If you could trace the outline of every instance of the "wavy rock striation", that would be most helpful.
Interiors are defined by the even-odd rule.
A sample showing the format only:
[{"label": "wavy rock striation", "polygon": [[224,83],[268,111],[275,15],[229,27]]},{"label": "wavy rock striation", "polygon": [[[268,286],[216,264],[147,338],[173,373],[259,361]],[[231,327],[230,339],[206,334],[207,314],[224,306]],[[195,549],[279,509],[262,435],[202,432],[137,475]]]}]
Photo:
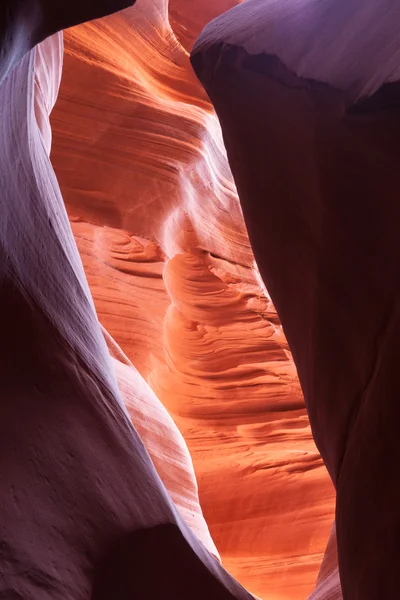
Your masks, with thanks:
[{"label": "wavy rock striation", "polygon": [[[270,600],[358,600],[396,597],[398,482],[393,475],[396,466],[397,296],[397,188],[398,56],[397,3],[350,0],[340,7],[327,0],[305,0],[301,3],[222,0],[192,5],[185,0],[145,0],[119,14],[72,28],[65,33],[65,55],[59,30],[131,5],[133,1],[21,0],[0,6],[0,134],[2,142],[0,218],[0,307],[5,318],[1,341],[1,466],[0,593],[1,598],[156,600],[168,593],[177,599],[246,600],[252,597],[224,570],[219,561],[255,595]],[[294,362],[300,375],[315,438],[338,493],[336,521],[332,529],[334,490],[312,437]],[[188,52],[206,22],[234,6],[203,30],[191,59],[213,105],[191,69]]]},{"label": "wavy rock striation", "polygon": [[[178,31],[176,37],[169,24],[167,2],[142,0],[132,10],[70,30],[65,35],[64,71],[60,94],[52,119],[54,138],[52,157],[100,321],[155,392],[147,402],[161,402],[172,417],[188,445],[195,467],[202,510],[225,567],[254,593],[263,598],[286,600],[304,599],[313,589],[332,522],[334,492],[313,441],[294,365],[278,317],[256,269],[218,123],[208,99],[191,70],[188,55],[177,37],[188,47],[206,20],[229,6],[208,3],[189,12],[184,2],[170,3],[171,21]],[[161,438],[156,436],[150,454],[168,488],[168,478],[161,473],[168,448],[156,448]],[[145,444],[146,436],[139,428],[141,419],[127,406]],[[211,547],[200,520],[196,530]],[[131,385],[137,386],[135,373]]]},{"label": "wavy rock striation", "polygon": [[[2,158],[0,165],[1,199],[0,242],[0,305],[4,315],[1,340],[1,433],[0,464],[2,475],[0,502],[2,508],[0,558],[0,596],[5,598],[60,599],[144,598],[154,600],[170,588],[175,598],[250,599],[250,595],[229,576],[205,547],[214,550],[198,504],[195,480],[189,455],[174,423],[113,341],[101,330],[54,172],[48,157],[50,138],[48,114],[56,97],[60,77],[62,38],[57,34],[24,55],[0,86]],[[133,417],[153,456],[153,463],[129,417]],[[188,529],[170,499],[192,527]],[[157,465],[169,493],[153,467]]]}]

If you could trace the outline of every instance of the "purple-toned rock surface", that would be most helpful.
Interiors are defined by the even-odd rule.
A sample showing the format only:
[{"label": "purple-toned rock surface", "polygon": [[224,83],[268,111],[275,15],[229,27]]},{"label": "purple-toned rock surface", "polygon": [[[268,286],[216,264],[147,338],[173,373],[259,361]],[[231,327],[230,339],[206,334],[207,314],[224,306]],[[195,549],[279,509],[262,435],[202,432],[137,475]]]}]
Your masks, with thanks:
[{"label": "purple-toned rock surface", "polygon": [[[2,477],[0,492],[0,597],[5,599],[56,600],[102,598],[160,598],[173,589],[173,598],[251,598],[247,593],[231,578],[182,521],[133,426],[119,392],[112,362],[97,317],[56,179],[48,156],[51,138],[48,117],[57,95],[62,63],[62,37],[58,33],[24,55],[8,74],[0,85],[0,135],[2,151],[0,166],[0,309],[3,316],[0,347],[0,466]],[[146,435],[155,435],[146,423],[141,427]]]},{"label": "purple-toned rock surface", "polygon": [[[299,3],[274,4],[248,1],[208,25],[196,42],[191,61],[219,116],[231,166],[258,266],[276,307],[296,363],[316,442],[337,489],[336,525],[340,575],[344,600],[371,600],[396,597],[398,588],[397,564],[400,557],[398,507],[400,495],[398,428],[398,399],[400,259],[398,239],[400,172],[400,84],[384,84],[398,77],[400,39],[392,21],[400,15],[397,2]],[[337,593],[337,580],[328,591],[312,597],[329,598]],[[322,7],[332,18],[328,23],[320,20]],[[346,15],[349,29],[341,30]]]}]

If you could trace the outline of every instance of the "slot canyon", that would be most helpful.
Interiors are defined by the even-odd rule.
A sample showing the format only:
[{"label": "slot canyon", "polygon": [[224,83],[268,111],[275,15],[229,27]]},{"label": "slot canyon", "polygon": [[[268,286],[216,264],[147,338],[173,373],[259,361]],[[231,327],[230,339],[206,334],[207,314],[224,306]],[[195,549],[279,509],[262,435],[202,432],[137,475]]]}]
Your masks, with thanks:
[{"label": "slot canyon", "polygon": [[101,0],[0,0],[0,309],[0,392],[0,600],[395,600],[399,596],[396,565],[400,559],[397,386],[400,351],[399,183],[400,97],[400,2],[393,0]]}]

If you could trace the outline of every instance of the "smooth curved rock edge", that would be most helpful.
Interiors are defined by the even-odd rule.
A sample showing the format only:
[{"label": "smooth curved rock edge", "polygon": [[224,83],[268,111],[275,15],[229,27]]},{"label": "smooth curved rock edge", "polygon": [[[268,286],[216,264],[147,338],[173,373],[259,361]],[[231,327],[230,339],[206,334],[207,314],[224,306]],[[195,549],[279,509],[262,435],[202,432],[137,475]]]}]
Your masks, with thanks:
[{"label": "smooth curved rock edge", "polygon": [[59,31],[86,21],[104,16],[133,5],[136,0],[86,0],[81,2],[77,0],[69,0],[67,8],[63,0],[3,0],[0,7],[0,84],[27,52],[46,38]]},{"label": "smooth curved rock edge", "polygon": [[190,66],[187,54],[177,42],[167,22],[167,1],[141,1],[131,10],[67,31],[62,88],[52,118],[54,141],[52,157],[100,320],[152,387],[181,430],[194,460],[202,508],[225,567],[247,588],[260,597],[281,596],[290,600],[303,600],[313,589],[333,519],[334,491],[313,441],[296,371],[275,310],[258,274],[223,145],[218,121]]},{"label": "smooth curved rock edge", "polygon": [[[59,79],[58,67],[48,79],[39,73],[42,57],[50,58],[46,67],[59,64],[61,38],[57,35],[24,56],[4,80],[0,88],[2,156],[0,167],[1,197],[0,249],[1,259],[1,307],[5,315],[1,348],[1,416],[2,430],[0,459],[2,474],[0,501],[2,507],[0,595],[37,599],[88,598],[101,561],[114,543],[138,530],[169,523],[178,528],[187,556],[194,555],[185,574],[172,555],[169,575],[191,583],[191,572],[201,561],[212,585],[218,586],[227,597],[251,598],[219,565],[184,524],[172,504],[141,441],[132,426],[118,389],[107,348],[101,331],[57,183],[48,157],[49,139],[45,109],[51,109]],[[128,595],[131,582],[126,579],[119,587]],[[187,590],[177,590],[177,597],[187,597]],[[152,532],[153,543],[157,542],[159,530]],[[197,582],[197,593],[201,593],[201,582]],[[108,574],[111,579],[116,575],[113,570]]]},{"label": "smooth curved rock edge", "polygon": [[[201,34],[192,54],[192,64],[209,95],[219,117],[230,162],[258,266],[275,305],[294,356],[307,405],[314,437],[337,489],[336,522],[340,575],[344,600],[371,600],[395,597],[398,589],[396,570],[399,554],[397,542],[397,508],[400,498],[400,480],[393,476],[399,456],[397,440],[397,366],[400,356],[398,298],[399,291],[397,228],[400,216],[398,163],[400,151],[400,100],[398,83],[385,86],[374,97],[354,106],[354,99],[370,90],[363,75],[364,58],[349,75],[348,84],[342,92],[316,80],[299,78],[284,65],[285,51],[274,55],[249,53],[244,39],[254,31],[250,25],[232,33],[233,14],[239,15],[239,7],[229,16],[219,18]],[[330,566],[331,574],[321,582],[313,598],[340,598],[337,573]],[[308,31],[292,22],[292,36],[304,39]],[[379,20],[380,28],[371,30],[379,43],[388,28]],[[373,62],[370,78],[381,83],[377,65]],[[395,3],[387,2],[379,14],[386,17]],[[244,2],[243,12],[259,3]],[[311,68],[308,76],[322,72]],[[397,45],[398,36],[390,39]]]},{"label": "smooth curved rock edge", "polygon": [[279,57],[286,66],[298,76],[326,83],[349,94],[353,102],[376,92],[383,84],[400,80],[400,40],[397,27],[400,17],[400,4],[394,0],[336,0],[245,0],[209,23],[198,38],[194,47],[196,54],[217,41],[242,47],[251,55],[266,54]]}]

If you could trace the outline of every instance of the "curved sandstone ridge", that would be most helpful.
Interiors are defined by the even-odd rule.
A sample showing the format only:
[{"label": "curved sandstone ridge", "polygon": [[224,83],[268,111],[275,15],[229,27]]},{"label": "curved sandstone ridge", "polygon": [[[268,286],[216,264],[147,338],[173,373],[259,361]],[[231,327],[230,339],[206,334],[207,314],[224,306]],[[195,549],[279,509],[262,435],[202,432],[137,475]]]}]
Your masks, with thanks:
[{"label": "curved sandstone ridge", "polygon": [[[398,15],[399,5],[394,2],[295,2],[262,2],[249,0],[205,27],[192,52],[191,61],[218,114],[231,167],[257,263],[282,322],[297,367],[315,440],[337,490],[336,525],[329,543],[313,600],[341,598],[336,558],[337,553],[344,600],[397,597],[398,527],[397,510],[400,488],[396,470],[398,459],[397,428],[397,399],[399,348],[398,296],[400,289],[398,270],[399,174],[399,126],[400,122],[399,37],[391,20]],[[332,18],[321,21],[323,14]]]},{"label": "curved sandstone ridge", "polygon": [[65,28],[118,11],[134,4],[135,0],[86,0],[82,2],[71,0],[66,8],[63,0],[3,0],[0,6],[0,85],[27,52],[49,36]]},{"label": "curved sandstone ridge", "polygon": [[[191,462],[183,441],[167,413],[120,350],[99,325],[58,186],[48,157],[49,137],[47,111],[52,109],[60,77],[62,38],[58,34],[24,56],[0,88],[2,112],[0,125],[3,153],[0,168],[2,219],[0,225],[1,279],[1,307],[4,312],[1,346],[1,418],[2,428],[0,462],[2,477],[0,503],[2,508],[0,595],[6,598],[61,599],[71,598],[100,600],[117,596],[121,600],[136,597],[151,600],[162,597],[164,589],[173,590],[174,598],[248,599],[252,598],[224,570],[204,546],[214,550],[199,508]],[[153,463],[128,417],[132,416],[153,457]],[[188,528],[175,509],[171,497],[192,528]],[[154,469],[155,465],[169,490],[169,494]]]},{"label": "curved sandstone ridge", "polygon": [[[195,78],[186,53],[168,24],[167,2],[142,0],[131,10],[66,32],[63,78],[59,98],[52,117],[54,140],[52,157],[100,321],[142,375],[177,424],[189,448],[194,463],[204,515],[225,567],[258,597],[290,600],[305,599],[314,587],[333,519],[333,489],[313,443],[294,365],[275,310],[257,272],[222,141],[219,125],[207,98]],[[208,16],[215,16],[218,5],[188,13],[184,2],[170,4],[173,24],[181,16],[180,39],[185,25],[187,47]],[[152,457],[168,488],[169,480],[162,473],[163,460]]]},{"label": "curved sandstone ridge", "polygon": [[195,51],[200,52],[214,42],[223,40],[227,44],[238,45],[254,56],[262,53],[278,56],[286,66],[298,76],[318,80],[349,93],[352,101],[373,94],[385,83],[400,80],[400,39],[397,26],[400,16],[400,4],[394,0],[387,0],[383,3],[377,0],[246,0],[212,21],[205,27],[195,45]]},{"label": "curved sandstone ridge", "polygon": [[[380,298],[397,294],[384,254],[368,255],[369,236],[357,241],[374,266],[365,283],[376,302],[374,310],[366,308],[367,293],[341,305],[348,256],[353,257],[352,276],[361,263],[348,243],[348,231],[358,231],[350,217],[340,242],[322,224],[325,209],[342,225],[343,214],[316,194],[310,212],[303,202],[315,172],[310,166],[310,104],[298,110],[297,90],[307,89],[320,118],[342,116],[350,97],[294,76],[294,72],[339,85],[355,98],[398,76],[385,52],[397,53],[396,35],[384,47],[375,34],[373,60],[386,62],[386,71],[377,74],[374,61],[353,85],[354,70],[338,69],[339,53],[320,77],[311,61],[297,62],[309,23],[328,22],[330,3],[306,4],[311,21],[300,21],[284,4],[264,3],[280,24],[264,45],[263,31],[272,21],[255,0],[247,1],[208,26],[196,45],[193,62],[218,112],[253,245],[266,289],[256,266],[215,112],[190,68],[188,52],[203,24],[238,2],[223,0],[193,7],[185,0],[143,0],[125,12],[66,31],[64,60],[60,34],[35,44],[59,29],[121,8],[133,2],[72,2],[64,12],[56,1],[15,2],[3,29],[0,73],[2,161],[0,171],[3,195],[0,203],[1,307],[7,318],[2,336],[2,434],[0,460],[3,477],[0,596],[39,599],[162,599],[168,589],[175,599],[251,599],[219,564],[217,559],[251,592],[266,600],[341,600],[335,530],[332,526],[334,491],[312,438],[294,363],[271,297],[279,309],[300,372],[319,446],[335,483],[343,463],[347,469],[339,484],[338,539],[345,598],[376,599],[382,590],[395,597],[393,578],[378,582],[364,557],[375,543],[378,519],[359,537],[366,510],[355,512],[363,484],[371,491],[371,507],[377,498],[368,474],[360,473],[360,487],[354,486],[358,443],[367,454],[370,424],[375,422],[372,399],[385,362],[381,349],[376,360],[367,353],[374,345],[365,333],[364,356],[355,343],[340,338],[341,332],[358,333],[369,320],[378,345],[392,340],[394,313]],[[369,142],[379,149],[388,125],[370,115],[394,97],[391,93],[376,103],[359,105],[356,115],[375,125]],[[298,220],[281,200],[281,181],[296,184],[304,219]],[[373,19],[380,34],[385,25],[371,0],[363,14],[355,2],[350,16],[366,26]],[[355,431],[348,435],[349,401],[362,388],[364,412],[356,404]],[[338,290],[313,267],[318,247],[325,272],[335,272]],[[329,322],[337,313],[341,328],[309,320],[320,308]],[[386,148],[382,177],[394,183],[390,148]],[[284,136],[289,114],[302,148]],[[279,51],[289,30],[299,33],[293,44]],[[383,479],[382,459],[372,472],[375,480]],[[326,249],[347,247],[346,260]],[[53,144],[49,116],[57,97],[63,68],[61,90],[52,116]],[[397,10],[393,3],[383,17],[393,21]],[[387,316],[387,329],[373,318],[377,313]],[[322,292],[318,304],[309,304],[320,284]],[[364,37],[358,45],[353,58],[365,53]],[[391,543],[384,537],[378,563]],[[356,373],[354,385],[343,385],[350,372]],[[359,152],[360,141],[350,134],[352,147]],[[293,71],[265,53],[277,54]],[[259,79],[272,79],[271,87],[264,88]],[[50,152],[63,197],[48,158]],[[300,170],[309,178],[299,185]],[[355,305],[360,312],[352,329]],[[279,94],[282,82],[289,96]],[[364,555],[355,551],[366,542]],[[320,37],[332,34],[331,24]]]},{"label": "curved sandstone ridge", "polygon": [[343,598],[339,574],[338,567],[337,547],[336,524],[334,523],[328,543],[325,555],[322,563],[317,582],[316,588],[308,599],[309,600],[342,600]]},{"label": "curved sandstone ridge", "polygon": [[191,458],[184,440],[171,417],[141,376],[106,331],[103,331],[111,354],[119,390],[133,424],[142,441],[150,455],[153,463],[172,500],[183,518],[204,545],[218,559],[218,553],[211,538],[200,508],[195,477],[192,464]]}]

